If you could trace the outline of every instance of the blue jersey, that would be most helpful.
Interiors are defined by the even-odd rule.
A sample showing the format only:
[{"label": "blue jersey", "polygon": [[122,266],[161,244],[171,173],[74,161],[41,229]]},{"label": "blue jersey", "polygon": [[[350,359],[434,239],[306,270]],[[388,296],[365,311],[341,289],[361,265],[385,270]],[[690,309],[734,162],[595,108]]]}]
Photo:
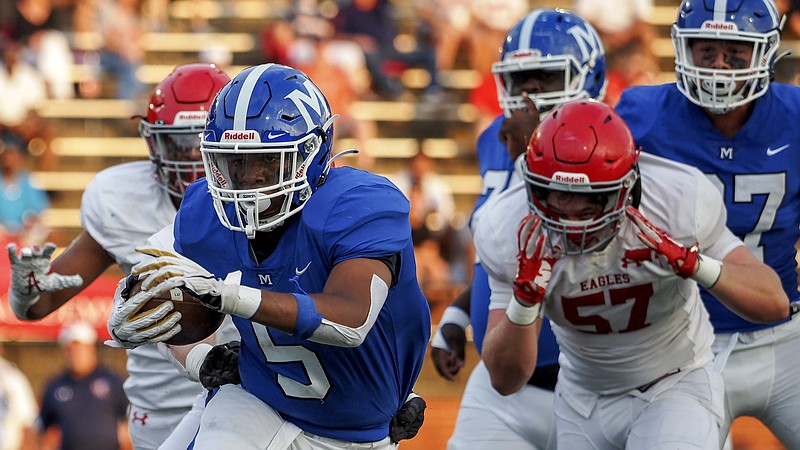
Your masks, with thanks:
[{"label": "blue jersey", "polygon": [[[796,262],[794,245],[800,235],[798,228],[800,220],[800,131],[794,121],[800,114],[800,88],[773,82],[764,96],[756,100],[751,116],[739,132],[731,139],[725,138],[714,128],[702,109],[687,100],[673,83],[659,86],[641,86],[625,90],[615,110],[629,123],[637,144],[645,151],[695,166],[707,175],[722,192],[728,215],[727,226],[764,262],[777,272],[790,301],[798,301]],[[702,295],[716,332],[750,331],[771,326],[749,322],[733,313],[706,291]]]},{"label": "blue jersey", "polygon": [[[514,168],[514,164],[505,145],[499,140],[499,132],[505,116],[499,115],[479,136],[476,150],[482,182],[481,193],[476,201],[470,221],[474,218],[478,211],[493,194],[498,194],[508,188]],[[482,351],[482,344],[486,331],[489,309],[490,292],[488,275],[478,261],[474,267],[471,286],[470,313],[474,344],[479,355]],[[557,364],[559,351],[548,320],[544,320],[539,339],[537,366]]]},{"label": "blue jersey", "polygon": [[194,183],[187,191],[175,222],[175,249],[222,279],[231,271],[242,270],[242,285],[279,292],[321,293],[334,265],[355,258],[381,259],[399,253],[401,265],[377,320],[360,347],[347,348],[315,343],[234,316],[234,322],[242,338],[239,365],[243,387],[279,412],[285,419],[314,434],[345,441],[366,442],[381,440],[388,435],[389,422],[408,396],[420,372],[430,335],[430,310],[417,282],[409,218],[409,205],[403,194],[385,178],[347,167],[331,169],[326,182],[312,196],[299,215],[283,225],[285,229],[273,253],[260,264],[253,261],[246,234],[226,229],[218,220],[205,182]]}]

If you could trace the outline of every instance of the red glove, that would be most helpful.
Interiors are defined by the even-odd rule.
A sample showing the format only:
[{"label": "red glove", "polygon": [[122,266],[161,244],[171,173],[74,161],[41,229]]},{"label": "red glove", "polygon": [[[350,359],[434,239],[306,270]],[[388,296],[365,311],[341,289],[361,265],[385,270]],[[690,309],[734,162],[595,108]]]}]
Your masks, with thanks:
[{"label": "red glove", "polygon": [[664,231],[655,226],[651,223],[636,209],[630,206],[626,210],[627,215],[640,230],[637,236],[643,243],[663,256],[677,274],[683,278],[691,278],[697,271],[699,266],[698,257],[699,250],[696,243],[689,248],[685,247],[676,241]]},{"label": "red glove", "polygon": [[514,284],[514,295],[521,304],[530,306],[544,301],[545,290],[551,275],[551,270],[557,259],[552,257],[544,257],[545,242],[546,238],[541,231],[541,221],[535,214],[531,213],[522,220],[518,232],[519,248],[517,258],[518,264],[516,278]]}]

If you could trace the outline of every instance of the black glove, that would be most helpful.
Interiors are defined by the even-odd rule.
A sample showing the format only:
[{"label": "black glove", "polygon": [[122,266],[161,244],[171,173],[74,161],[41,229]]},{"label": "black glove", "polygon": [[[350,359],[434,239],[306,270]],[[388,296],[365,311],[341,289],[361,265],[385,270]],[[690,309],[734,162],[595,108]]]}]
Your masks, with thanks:
[{"label": "black glove", "polygon": [[394,444],[405,439],[410,439],[416,436],[424,421],[424,412],[427,406],[425,401],[422,397],[412,394],[411,398],[407,400],[396,414],[392,418],[390,424],[389,437]]},{"label": "black glove", "polygon": [[240,346],[240,341],[230,341],[232,342],[214,346],[206,356],[200,369],[199,374],[199,378],[201,383],[205,388],[210,389],[226,384],[239,384],[241,381],[238,366],[238,361]]}]

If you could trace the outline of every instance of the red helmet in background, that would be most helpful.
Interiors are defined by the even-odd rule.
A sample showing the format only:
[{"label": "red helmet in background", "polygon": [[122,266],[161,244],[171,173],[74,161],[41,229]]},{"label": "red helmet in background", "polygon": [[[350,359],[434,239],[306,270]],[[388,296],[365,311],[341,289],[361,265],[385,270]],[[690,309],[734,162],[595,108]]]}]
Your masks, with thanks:
[{"label": "red helmet in background", "polygon": [[229,77],[214,65],[197,63],[178,66],[163,80],[156,86],[151,95],[146,116],[142,118],[139,127],[140,135],[146,140],[149,150],[149,156],[156,169],[156,177],[160,185],[172,196],[182,197],[187,186],[204,175],[204,168],[199,148],[202,132],[205,126],[207,113],[218,91],[230,81]]},{"label": "red helmet in background", "polygon": [[[530,209],[540,217],[552,249],[567,254],[579,254],[601,248],[615,236],[626,207],[630,204],[633,187],[638,179],[638,152],[629,128],[610,106],[593,100],[578,100],[566,103],[556,109],[540,123],[532,135],[526,155],[524,174]],[[589,218],[564,218],[550,208],[548,201],[553,193],[568,196],[582,195],[588,198],[590,204],[597,205],[598,213]]]}]

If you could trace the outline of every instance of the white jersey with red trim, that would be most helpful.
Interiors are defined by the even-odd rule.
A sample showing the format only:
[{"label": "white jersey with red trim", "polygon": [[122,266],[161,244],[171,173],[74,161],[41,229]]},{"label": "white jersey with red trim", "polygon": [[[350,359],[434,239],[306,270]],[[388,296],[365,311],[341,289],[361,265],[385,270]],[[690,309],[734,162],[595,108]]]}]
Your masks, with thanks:
[{"label": "white jersey with red trim", "polygon": [[[545,298],[544,313],[551,320],[560,348],[561,376],[598,394],[621,393],[647,384],[671,372],[703,366],[712,359],[713,332],[695,281],[679,278],[669,265],[650,251],[637,237],[638,228],[626,218],[621,225],[619,233],[604,249],[576,256],[562,256],[554,265]],[[699,242],[701,253],[720,260],[743,243],[725,227],[725,211],[719,192],[702,173],[692,167],[643,153],[639,161],[642,178],[642,195],[639,209],[653,224],[666,231],[676,240],[686,246]],[[524,183],[510,188],[489,205],[476,231],[475,248],[489,275],[492,292],[490,309],[505,309],[513,295],[513,282],[516,274],[517,230],[519,223],[528,212]]]},{"label": "white jersey with red trim", "polygon": [[[126,276],[142,256],[134,251],[135,247],[143,245],[151,235],[172,223],[177,212],[168,194],[160,188],[153,174],[153,167],[151,161],[138,161],[114,166],[99,172],[88,186],[82,197],[81,218],[83,227],[115,260]],[[128,377],[123,384],[126,394],[132,406],[147,410],[180,410],[189,411],[197,395],[203,392],[202,386],[183,377],[172,364],[159,353],[154,345],[144,345],[128,351],[127,367]]]}]

